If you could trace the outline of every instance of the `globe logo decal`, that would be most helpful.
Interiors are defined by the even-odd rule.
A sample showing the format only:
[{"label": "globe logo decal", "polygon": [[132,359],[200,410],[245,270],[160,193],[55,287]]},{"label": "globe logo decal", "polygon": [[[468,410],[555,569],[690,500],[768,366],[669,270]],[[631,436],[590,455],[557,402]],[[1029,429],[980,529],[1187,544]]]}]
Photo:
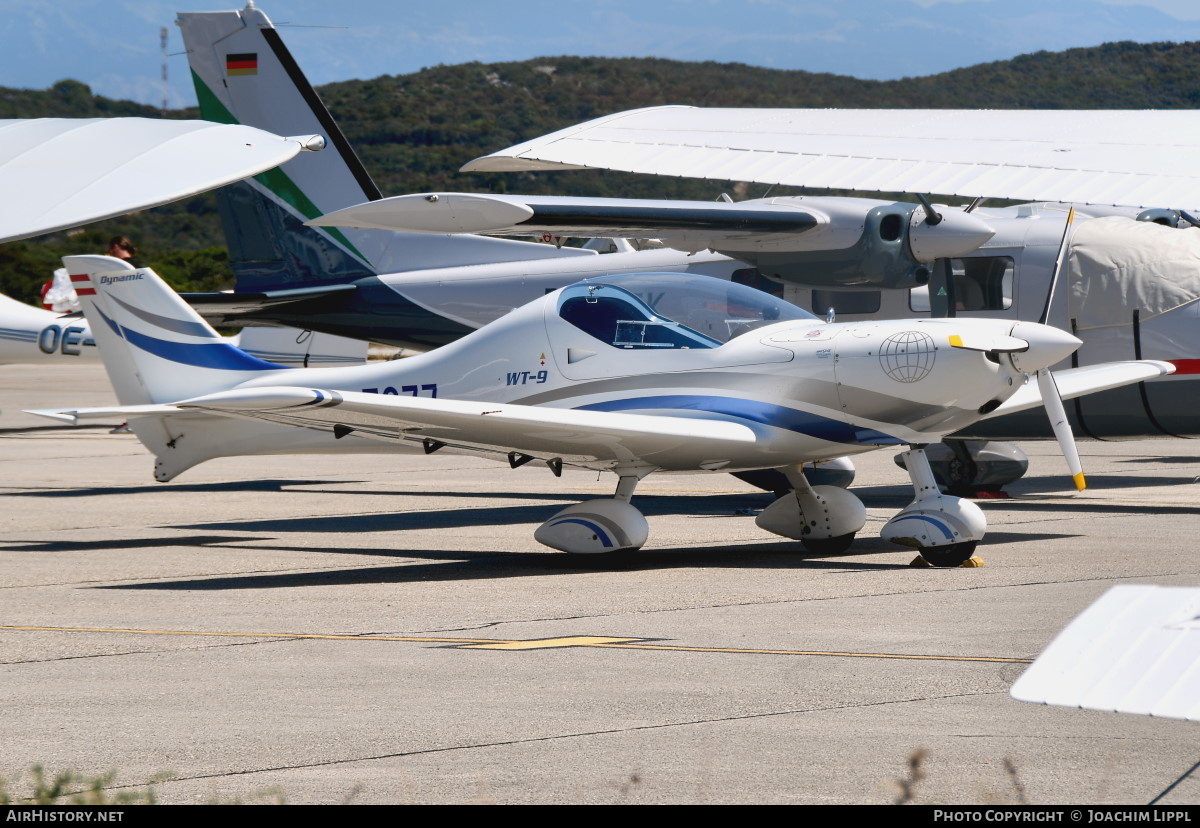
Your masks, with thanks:
[{"label": "globe logo decal", "polygon": [[935,361],[936,351],[933,339],[927,334],[917,331],[907,331],[891,335],[885,340],[880,350],[879,359],[884,372],[893,380],[903,383],[912,383],[920,381],[929,374]]}]

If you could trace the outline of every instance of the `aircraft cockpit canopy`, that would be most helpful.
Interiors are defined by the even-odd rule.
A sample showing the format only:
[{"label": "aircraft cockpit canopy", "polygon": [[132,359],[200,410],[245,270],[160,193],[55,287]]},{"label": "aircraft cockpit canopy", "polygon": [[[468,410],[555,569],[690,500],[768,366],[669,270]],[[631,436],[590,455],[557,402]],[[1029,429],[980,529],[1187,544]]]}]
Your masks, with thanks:
[{"label": "aircraft cockpit canopy", "polygon": [[774,296],[736,283],[710,277],[680,274],[632,274],[591,279],[565,288],[560,295],[557,310],[561,318],[599,340],[620,349],[715,349],[733,338],[762,326],[790,320],[817,320],[814,315]]}]

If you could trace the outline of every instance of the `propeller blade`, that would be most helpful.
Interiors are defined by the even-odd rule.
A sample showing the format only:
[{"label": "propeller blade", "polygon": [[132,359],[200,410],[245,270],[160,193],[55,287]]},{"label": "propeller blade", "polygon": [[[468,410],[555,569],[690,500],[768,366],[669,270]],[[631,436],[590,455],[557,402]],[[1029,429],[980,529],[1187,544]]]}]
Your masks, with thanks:
[{"label": "propeller blade", "polygon": [[1042,314],[1038,321],[1043,324],[1047,324],[1050,316],[1051,305],[1053,300],[1057,283],[1063,266],[1066,260],[1069,247],[1070,232],[1075,216],[1075,209],[1071,206],[1066,220],[1060,245]]},{"label": "propeller blade", "polygon": [[1051,373],[1048,369],[1037,370],[1037,378],[1040,394],[1059,447],[1066,459],[1077,490],[1082,491],[1087,487],[1075,441],[1058,388]]}]

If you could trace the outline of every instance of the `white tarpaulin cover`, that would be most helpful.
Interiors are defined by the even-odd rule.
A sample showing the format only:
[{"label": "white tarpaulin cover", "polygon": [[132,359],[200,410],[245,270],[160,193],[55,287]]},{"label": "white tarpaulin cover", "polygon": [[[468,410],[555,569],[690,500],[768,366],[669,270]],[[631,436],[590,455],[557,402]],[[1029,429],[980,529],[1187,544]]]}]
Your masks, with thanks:
[{"label": "white tarpaulin cover", "polygon": [[1071,237],[1067,274],[1070,292],[1070,315],[1077,320],[1078,330],[1131,325],[1131,310],[1139,309],[1143,321],[1200,298],[1200,229],[1177,229],[1120,217],[1105,217],[1076,223]]},{"label": "white tarpaulin cover", "polygon": [[48,119],[0,120],[0,243],[75,226],[174,201],[233,182],[282,164],[301,151],[301,143],[246,126],[196,121],[115,118],[109,119]]}]

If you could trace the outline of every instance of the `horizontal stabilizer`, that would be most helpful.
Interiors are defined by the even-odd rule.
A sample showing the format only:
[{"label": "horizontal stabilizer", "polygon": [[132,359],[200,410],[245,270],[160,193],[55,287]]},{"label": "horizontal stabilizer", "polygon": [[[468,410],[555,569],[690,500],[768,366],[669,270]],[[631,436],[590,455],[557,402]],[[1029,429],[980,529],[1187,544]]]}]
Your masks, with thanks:
[{"label": "horizontal stabilizer", "polygon": [[180,409],[172,405],[160,405],[151,404],[145,405],[43,410],[26,410],[27,413],[76,425],[84,421],[118,419],[126,419],[147,416],[164,416],[181,414]]},{"label": "horizontal stabilizer", "polygon": [[[1103,363],[1082,367],[1054,371],[1053,376],[1062,399],[1069,399],[1153,379],[1173,373],[1176,367],[1168,362],[1149,360]],[[1027,378],[1026,382],[1016,393],[983,419],[990,419],[1014,412],[1035,408],[1043,404],[1036,380]]]},{"label": "horizontal stabilizer", "polygon": [[507,171],[598,168],[659,175],[865,191],[922,193],[1035,201],[1057,201],[1195,210],[1200,204],[1200,110],[1151,111],[738,109],[664,106],[617,113],[568,128],[469,162],[463,171]]},{"label": "horizontal stabilizer", "polygon": [[1020,701],[1200,721],[1200,588],[1144,585],[1116,585],[1068,624],[1010,689],[1011,696]]},{"label": "horizontal stabilizer", "polygon": [[335,294],[352,293],[358,288],[353,284],[336,284],[332,285],[265,291],[225,291],[206,293],[190,293],[180,294],[205,320],[214,325],[238,324],[253,318],[256,313],[269,309],[277,309],[285,305],[329,297]]}]

